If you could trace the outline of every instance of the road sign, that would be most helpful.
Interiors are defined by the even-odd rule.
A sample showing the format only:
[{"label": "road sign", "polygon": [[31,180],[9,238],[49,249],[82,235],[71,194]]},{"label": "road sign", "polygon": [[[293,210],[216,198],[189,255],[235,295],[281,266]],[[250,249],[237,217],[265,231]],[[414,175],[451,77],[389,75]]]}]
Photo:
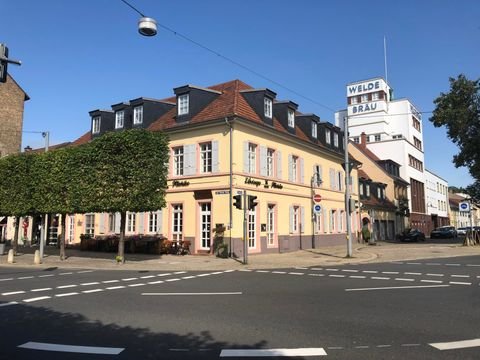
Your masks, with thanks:
[{"label": "road sign", "polygon": [[470,210],[470,203],[468,202],[461,202],[460,201],[459,206],[460,211],[467,212],[471,211]]},{"label": "road sign", "polygon": [[321,202],[322,198],[320,194],[316,194],[313,196],[313,200],[316,204],[317,203]]},{"label": "road sign", "polygon": [[321,205],[317,204],[316,203],[313,207],[313,210],[315,214],[320,214],[322,210]]}]

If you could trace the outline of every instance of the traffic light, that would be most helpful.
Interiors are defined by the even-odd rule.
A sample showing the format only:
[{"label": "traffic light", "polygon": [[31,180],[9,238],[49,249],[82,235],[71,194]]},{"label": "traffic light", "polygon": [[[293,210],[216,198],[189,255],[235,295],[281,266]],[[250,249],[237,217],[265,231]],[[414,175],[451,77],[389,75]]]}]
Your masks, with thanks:
[{"label": "traffic light", "polygon": [[5,45],[1,44],[0,45],[0,83],[5,83],[7,78],[7,67],[8,63],[6,59],[8,59],[8,49]]},{"label": "traffic light", "polygon": [[359,202],[357,200],[350,198],[349,208],[350,212],[351,213],[355,211],[359,208]]},{"label": "traffic light", "polygon": [[248,204],[247,208],[248,210],[252,210],[259,204],[255,201],[257,198],[257,196],[248,195]]},{"label": "traffic light", "polygon": [[234,201],[234,205],[237,209],[241,210],[242,208],[242,195],[237,195],[233,196]]}]

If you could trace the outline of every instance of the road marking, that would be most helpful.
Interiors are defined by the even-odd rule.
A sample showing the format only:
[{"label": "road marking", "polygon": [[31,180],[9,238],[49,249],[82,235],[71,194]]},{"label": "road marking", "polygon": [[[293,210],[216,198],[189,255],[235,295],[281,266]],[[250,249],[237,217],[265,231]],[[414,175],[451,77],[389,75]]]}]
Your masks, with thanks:
[{"label": "road marking", "polygon": [[144,286],[147,284],[141,283],[137,283],[135,284],[129,284],[128,287],[135,287]]},{"label": "road marking", "polygon": [[118,280],[109,280],[105,281],[102,281],[102,283],[116,283],[120,281]]},{"label": "road marking", "polygon": [[290,272],[287,274],[296,275],[304,275],[304,273],[296,272]]},{"label": "road marking", "polygon": [[415,279],[407,278],[395,278],[395,280],[400,281],[415,281]]},{"label": "road marking", "polygon": [[[185,271],[178,271],[176,272],[172,273],[174,274],[184,274],[187,272]],[[212,273],[215,274],[219,274],[223,272],[215,272],[217,273]]]},{"label": "road marking", "polygon": [[182,277],[182,279],[191,279],[196,277],[194,276],[184,276],[186,277]]},{"label": "road marking", "polygon": [[82,270],[84,271],[80,271],[76,272],[79,274],[84,273],[90,273],[94,271],[95,270]]},{"label": "road marking", "polygon": [[457,263],[453,264],[444,264],[447,266],[461,266],[461,264],[455,264]]},{"label": "road marking", "polygon": [[367,349],[370,347],[368,346],[355,346],[356,349]]},{"label": "road marking", "polygon": [[50,296],[42,296],[44,297],[40,297],[25,299],[22,301],[29,303],[29,302],[33,302],[42,300],[49,299],[52,297]]},{"label": "road marking", "polygon": [[308,268],[304,267],[295,267],[295,269],[304,270],[308,270]]},{"label": "road marking", "polygon": [[439,277],[444,276],[444,274],[432,273],[427,273],[426,276],[441,276]]},{"label": "road marking", "polygon": [[179,278],[172,278],[174,279],[170,279],[164,280],[167,282],[181,281],[180,280]]},{"label": "road marking", "polygon": [[310,276],[322,277],[326,275],[323,274],[307,274]]},{"label": "road marking", "polygon": [[34,292],[38,292],[52,290],[52,288],[39,288],[37,289],[33,289],[30,291]]},{"label": "road marking", "polygon": [[345,348],[342,347],[327,347],[327,349],[332,350],[340,350]]},{"label": "road marking", "polygon": [[72,292],[70,293],[56,294],[55,297],[65,297],[70,296],[77,295],[80,293],[76,292]]},{"label": "road marking", "polygon": [[395,262],[393,261],[390,263],[395,264],[403,264],[403,262],[399,262],[397,261]]},{"label": "road marking", "polygon": [[147,296],[199,296],[218,295],[241,295],[244,293],[240,292],[222,292],[202,293],[198,293],[187,292],[183,293],[143,293],[140,295]]},{"label": "road marking", "polygon": [[62,276],[63,275],[69,275],[74,273],[72,272],[67,272],[63,273],[59,273],[58,275]]},{"label": "road marking", "polygon": [[480,264],[468,264],[465,266],[476,267],[480,267]]},{"label": "road marking", "polygon": [[155,276],[160,277],[172,275],[172,273],[161,273],[163,274],[158,274]]},{"label": "road marking", "polygon": [[81,353],[96,354],[117,355],[121,353],[124,349],[124,348],[95,347],[87,346],[65,345],[59,344],[46,343],[30,342],[18,346],[18,347],[27,349],[49,351],[64,352]]},{"label": "road marking", "polygon": [[141,279],[145,279],[152,278],[156,277],[153,275],[146,275],[148,276],[143,276],[139,278]]},{"label": "road marking", "polygon": [[408,275],[422,275],[422,273],[414,272],[406,272],[403,274]]},{"label": "road marking", "polygon": [[378,271],[366,270],[362,271],[364,273],[370,273],[374,274],[378,273]]},{"label": "road marking", "polygon": [[366,278],[366,276],[356,275],[352,275],[350,276],[349,277],[349,278],[364,279]]},{"label": "road marking", "polygon": [[90,282],[88,283],[82,283],[79,285],[86,286],[97,285],[101,283],[97,282]]},{"label": "road marking", "polygon": [[420,346],[420,344],[401,344],[401,346],[405,347],[409,347]]},{"label": "road marking", "polygon": [[468,278],[471,276],[469,275],[451,275],[451,277],[462,278]]},{"label": "road marking", "polygon": [[311,268],[311,270],[318,271],[323,271],[323,268]]},{"label": "road marking", "polygon": [[86,294],[90,293],[101,292],[105,290],[102,289],[93,289],[89,290],[85,290],[81,292],[84,293],[88,293]]},{"label": "road marking", "polygon": [[268,273],[271,271],[263,270],[258,270],[255,272],[262,273]]},{"label": "road marking", "polygon": [[457,282],[451,281],[448,283],[456,285],[472,285],[472,283],[468,282]]},{"label": "road marking", "polygon": [[[201,277],[209,276],[212,274],[210,273],[203,273],[205,274],[200,274],[196,276]],[[251,271],[250,269],[249,271]]]},{"label": "road marking", "polygon": [[105,289],[109,290],[122,289],[126,287],[124,286],[115,286],[113,287],[108,287]]},{"label": "road marking", "polygon": [[57,289],[61,289],[68,288],[76,287],[78,286],[73,284],[71,285],[65,285],[56,287]]},{"label": "road marking", "polygon": [[434,343],[430,343],[429,345],[436,348],[440,350],[444,350],[457,349],[463,348],[478,347],[480,346],[480,339],[474,339],[470,340],[456,341],[450,342]]},{"label": "road marking", "polygon": [[367,288],[359,288],[349,289],[345,289],[345,291],[361,291],[380,290],[386,290],[403,289],[407,289],[426,288],[445,287],[449,287],[451,285],[426,285],[422,286],[421,285],[417,286],[409,286],[391,287],[387,287]]},{"label": "road marking", "polygon": [[438,266],[442,264],[438,263],[426,263],[426,265],[429,265]]},{"label": "road marking", "polygon": [[421,265],[421,263],[417,262],[408,262],[405,264],[414,265]]},{"label": "road marking", "polygon": [[339,269],[331,268],[328,268],[324,270],[328,271],[339,271]]},{"label": "road marking", "polygon": [[21,277],[17,278],[20,280],[25,279],[31,279],[35,277],[32,276],[28,276],[24,277]]},{"label": "road marking", "polygon": [[286,274],[286,272],[284,271],[272,271],[272,273],[279,274]]},{"label": "road marking", "polygon": [[346,272],[350,272],[354,273],[359,272],[359,270],[349,269],[344,269],[340,271]]},{"label": "road marking", "polygon": [[55,275],[51,274],[47,274],[49,275],[40,275],[37,277],[41,278],[48,277],[52,277]]},{"label": "road marking", "polygon": [[11,305],[15,305],[19,303],[15,301],[11,301],[13,302],[4,303],[0,304],[0,307],[10,306]]},{"label": "road marking", "polygon": [[133,278],[127,278],[121,280],[123,281],[130,281],[137,280],[139,279],[135,277]]},{"label": "road marking", "polygon": [[382,271],[382,274],[399,274],[399,272],[393,271]]},{"label": "road marking", "polygon": [[24,291],[12,291],[14,292],[9,292],[3,293],[0,295],[5,296],[18,294],[22,294],[26,292]]},{"label": "road marking", "polygon": [[339,275],[335,274],[331,274],[327,276],[331,277],[342,278],[346,277],[346,275]]},{"label": "road marking", "polygon": [[9,281],[14,279],[12,278],[4,278],[0,279],[0,281]]},{"label": "road marking", "polygon": [[380,280],[390,280],[390,277],[371,277],[371,279]]},{"label": "road marking", "polygon": [[148,284],[152,285],[153,284],[157,284],[164,283],[164,281],[160,280],[158,281],[148,282]]},{"label": "road marking", "polygon": [[437,280],[420,280],[421,282],[432,283],[443,283],[443,281]]},{"label": "road marking", "polygon": [[385,348],[393,346],[391,345],[386,344],[384,345],[378,345],[375,347],[380,348]]},{"label": "road marking", "polygon": [[272,357],[276,356],[279,357],[283,356],[288,357],[315,356],[323,356],[328,355],[323,348],[298,348],[296,349],[225,349],[220,352],[220,357]]},{"label": "road marking", "polygon": [[[234,272],[237,270],[233,269],[229,269],[231,270],[226,270],[223,272],[228,273]],[[211,349],[207,349],[205,350],[209,350]]]},{"label": "road marking", "polygon": [[253,270],[247,269],[241,269],[239,271],[246,272],[250,272]]}]

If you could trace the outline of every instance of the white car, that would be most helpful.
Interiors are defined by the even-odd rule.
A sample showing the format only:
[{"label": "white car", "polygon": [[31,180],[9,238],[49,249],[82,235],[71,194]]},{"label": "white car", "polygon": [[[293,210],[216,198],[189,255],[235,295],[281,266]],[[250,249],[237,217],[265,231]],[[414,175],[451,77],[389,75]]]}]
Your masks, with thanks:
[{"label": "white car", "polygon": [[457,229],[457,235],[462,236],[466,235],[466,234],[469,229],[470,228],[465,227],[461,227]]}]

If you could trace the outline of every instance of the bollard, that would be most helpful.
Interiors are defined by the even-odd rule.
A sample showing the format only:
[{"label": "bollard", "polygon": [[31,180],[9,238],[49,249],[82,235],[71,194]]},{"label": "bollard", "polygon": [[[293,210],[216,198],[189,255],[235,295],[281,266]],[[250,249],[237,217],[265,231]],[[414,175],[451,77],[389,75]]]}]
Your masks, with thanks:
[{"label": "bollard", "polygon": [[7,262],[10,263],[14,263],[14,254],[13,249],[10,249],[8,252]]},{"label": "bollard", "polygon": [[40,251],[38,250],[36,250],[34,254],[34,264],[38,265],[42,263],[41,260],[40,255]]}]

